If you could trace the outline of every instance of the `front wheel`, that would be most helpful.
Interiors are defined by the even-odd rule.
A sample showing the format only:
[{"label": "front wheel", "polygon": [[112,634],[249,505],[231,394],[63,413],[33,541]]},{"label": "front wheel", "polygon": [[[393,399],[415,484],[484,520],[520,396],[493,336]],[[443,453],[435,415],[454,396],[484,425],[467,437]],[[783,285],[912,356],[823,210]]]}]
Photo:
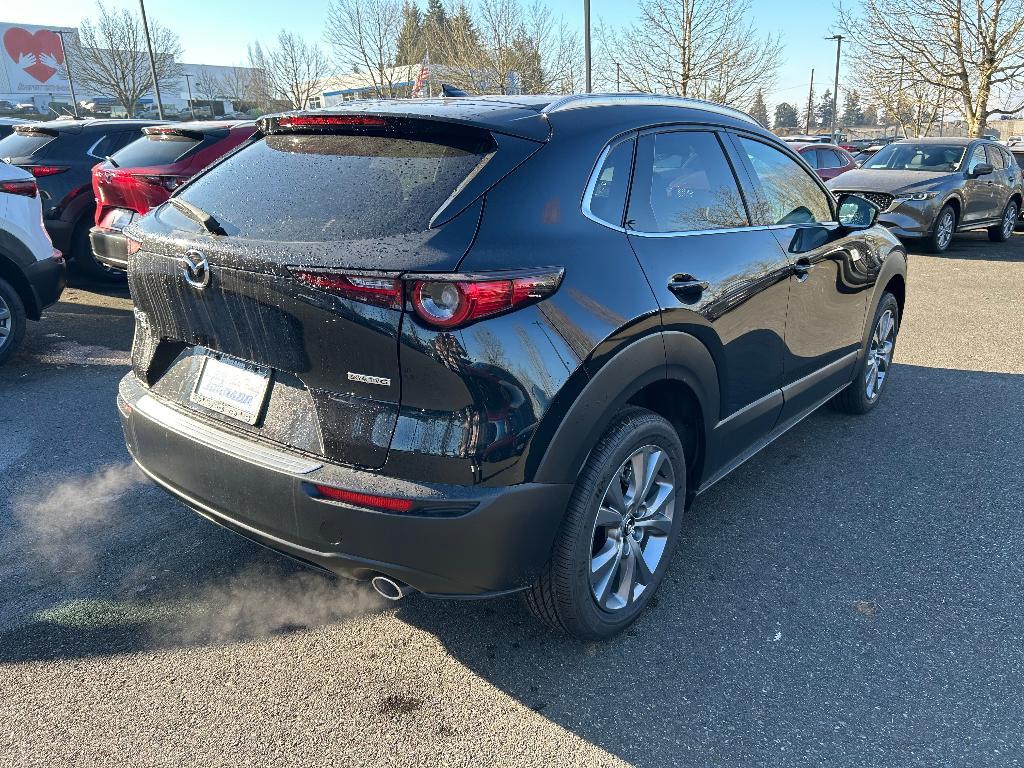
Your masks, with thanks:
[{"label": "front wheel", "polygon": [[898,302],[892,294],[885,292],[882,297],[874,317],[872,335],[858,365],[853,382],[830,402],[837,410],[854,414],[865,414],[876,406],[888,382],[900,320]]},{"label": "front wheel", "polygon": [[1019,207],[1015,200],[1010,200],[1004,209],[1000,224],[987,229],[989,239],[994,242],[1005,242],[1011,238],[1018,223]]},{"label": "front wheel", "polygon": [[957,220],[956,213],[952,206],[947,204],[943,206],[935,220],[930,235],[925,238],[925,245],[928,251],[935,253],[942,253],[946,251],[951,243],[956,229]]},{"label": "front wheel", "polygon": [[677,432],[667,420],[649,410],[631,407],[621,412],[590,455],[580,475],[550,559],[541,575],[525,595],[528,608],[547,624],[583,640],[601,640],[616,635],[636,619],[647,605],[664,576],[679,536],[685,496],[686,480],[685,454]]}]

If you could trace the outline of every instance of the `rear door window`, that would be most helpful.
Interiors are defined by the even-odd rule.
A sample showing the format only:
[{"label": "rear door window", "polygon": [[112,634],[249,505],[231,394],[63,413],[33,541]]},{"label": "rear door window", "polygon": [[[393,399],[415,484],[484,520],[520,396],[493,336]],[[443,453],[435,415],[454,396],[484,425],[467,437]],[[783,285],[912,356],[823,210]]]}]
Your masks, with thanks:
[{"label": "rear door window", "polygon": [[821,149],[817,149],[818,159],[818,168],[823,169],[830,169],[842,167],[846,164],[839,154],[833,150]]},{"label": "rear door window", "polygon": [[231,236],[283,242],[323,242],[385,237],[425,231],[432,216],[493,148],[489,133],[461,135],[430,136],[322,134],[272,134],[235,154],[194,180],[180,196],[212,215]]},{"label": "rear door window", "polygon": [[1007,166],[1005,159],[999,148],[988,144],[987,149],[990,164],[997,170],[1004,170]]},{"label": "rear door window", "polygon": [[832,211],[829,195],[807,170],[781,151],[760,141],[740,136],[738,140],[741,150],[746,154],[764,200],[756,207],[754,224],[773,225],[823,222],[832,221]]},{"label": "rear door window", "polygon": [[626,227],[637,232],[666,233],[710,230],[748,226],[749,222],[744,202],[730,165],[716,135],[707,131],[675,131],[642,136],[639,143]]},{"label": "rear door window", "polygon": [[121,167],[138,167],[166,165],[176,162],[201,144],[203,139],[177,135],[150,135],[137,139],[113,154],[112,159]]},{"label": "rear door window", "polygon": [[12,157],[16,158],[27,157],[37,153],[56,137],[51,135],[42,133],[28,133],[14,132],[0,140],[0,158],[7,158]]}]

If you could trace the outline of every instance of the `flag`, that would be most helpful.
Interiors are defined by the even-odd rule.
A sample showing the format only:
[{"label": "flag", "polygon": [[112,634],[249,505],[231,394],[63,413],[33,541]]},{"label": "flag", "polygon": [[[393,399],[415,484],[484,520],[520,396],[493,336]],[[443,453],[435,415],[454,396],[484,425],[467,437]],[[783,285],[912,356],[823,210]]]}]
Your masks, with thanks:
[{"label": "flag", "polygon": [[424,89],[429,89],[430,68],[429,53],[426,53],[423,59],[420,70],[411,92],[411,98],[417,98],[424,96]]}]

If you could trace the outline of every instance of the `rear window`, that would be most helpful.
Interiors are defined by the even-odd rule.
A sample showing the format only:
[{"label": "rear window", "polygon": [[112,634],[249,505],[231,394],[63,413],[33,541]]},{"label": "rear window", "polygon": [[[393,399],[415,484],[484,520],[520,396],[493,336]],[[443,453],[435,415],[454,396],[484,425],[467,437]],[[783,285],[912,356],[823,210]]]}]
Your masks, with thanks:
[{"label": "rear window", "polygon": [[1013,156],[1015,159],[1017,164],[1020,168],[1024,169],[1024,152],[1013,152]]},{"label": "rear window", "polygon": [[425,231],[431,217],[494,146],[489,134],[473,132],[469,138],[410,138],[399,135],[301,134],[272,134],[211,169],[182,191],[181,197],[212,215],[230,236],[286,242],[317,242],[375,238]]},{"label": "rear window", "polygon": [[172,164],[200,145],[203,140],[179,135],[155,135],[153,136],[144,136],[132,142],[111,156],[118,165],[124,167],[140,167]]},{"label": "rear window", "polygon": [[31,156],[56,137],[46,134],[40,133],[23,133],[15,132],[0,140],[0,158],[17,158]]}]

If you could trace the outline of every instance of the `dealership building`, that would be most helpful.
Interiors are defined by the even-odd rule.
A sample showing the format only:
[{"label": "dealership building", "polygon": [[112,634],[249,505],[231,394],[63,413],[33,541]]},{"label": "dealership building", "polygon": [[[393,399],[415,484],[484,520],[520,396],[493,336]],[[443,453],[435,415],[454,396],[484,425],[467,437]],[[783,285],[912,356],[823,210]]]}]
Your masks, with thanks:
[{"label": "dealership building", "polygon": [[[8,102],[12,105],[31,105],[39,115],[49,113],[51,104],[68,106],[71,101],[71,89],[67,78],[63,52],[58,31],[63,32],[69,41],[75,38],[77,31],[74,27],[50,27],[0,22],[0,102]],[[252,70],[240,67],[180,63],[181,75],[168,81],[161,81],[161,101],[165,110],[172,113],[189,111],[191,91],[192,103],[220,115],[240,107],[224,96],[224,91]],[[110,107],[118,102],[111,93],[97,93],[86,87],[75,76],[75,63],[72,57],[70,62],[76,98],[79,103]],[[140,108],[156,106],[154,95],[148,92],[140,101]]]}]

